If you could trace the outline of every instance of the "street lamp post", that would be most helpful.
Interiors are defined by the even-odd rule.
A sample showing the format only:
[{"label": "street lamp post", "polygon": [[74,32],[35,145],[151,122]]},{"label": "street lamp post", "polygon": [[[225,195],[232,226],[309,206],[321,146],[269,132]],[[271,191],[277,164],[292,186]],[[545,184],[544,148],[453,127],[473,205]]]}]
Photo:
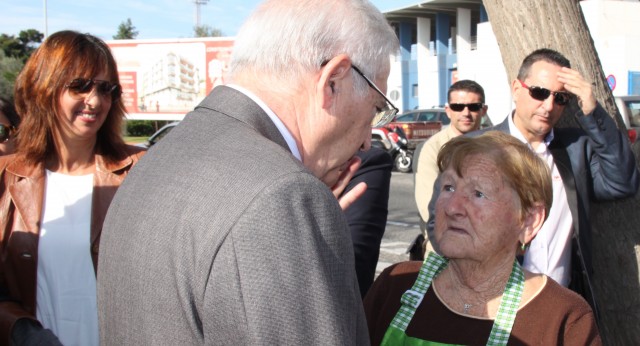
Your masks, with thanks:
[{"label": "street lamp post", "polygon": [[199,27],[200,25],[200,6],[202,5],[206,5],[209,0],[194,0],[195,6],[196,4],[195,13],[195,17],[196,27]]},{"label": "street lamp post", "polygon": [[48,31],[47,14],[47,0],[43,0],[44,8],[44,38],[46,39],[48,35]]}]

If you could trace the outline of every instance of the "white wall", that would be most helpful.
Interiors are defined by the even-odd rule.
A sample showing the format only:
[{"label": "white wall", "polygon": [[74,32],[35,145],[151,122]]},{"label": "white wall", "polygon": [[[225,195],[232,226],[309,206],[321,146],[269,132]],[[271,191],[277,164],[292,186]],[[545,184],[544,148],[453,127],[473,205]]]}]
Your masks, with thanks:
[{"label": "white wall", "polygon": [[614,96],[628,95],[628,71],[640,71],[640,31],[638,27],[638,23],[640,16],[640,2],[601,0],[588,0],[580,3],[588,26],[601,62],[605,76],[613,75],[616,79],[616,86],[613,91]]},{"label": "white wall", "polygon": [[496,124],[502,121],[512,109],[512,102],[510,85],[499,48],[497,41],[492,31],[491,24],[487,22],[478,25],[477,45],[478,49],[466,52],[458,52],[458,63],[459,79],[469,79],[474,80],[480,84],[485,90],[485,101],[488,106],[488,114],[493,123]]},{"label": "white wall", "polygon": [[[433,53],[429,51],[429,44],[431,33],[431,20],[427,18],[417,18],[417,54],[418,86],[419,108],[430,108],[439,104],[438,73],[437,57]],[[407,87],[411,88],[413,86],[409,85]]]},{"label": "white wall", "polygon": [[[640,30],[637,23],[640,16],[640,1],[590,0],[580,3],[602,64],[605,75],[615,75],[617,85],[613,92],[616,96],[628,94],[628,71],[640,71]],[[465,35],[464,23],[456,23],[463,36],[457,38],[458,48],[457,59],[458,79],[472,79],[481,84],[485,90],[486,102],[489,107],[488,114],[494,124],[500,123],[513,108],[510,86],[497,42],[489,22],[479,24],[477,30],[477,50],[468,50]],[[426,48],[419,43],[418,54],[419,88],[419,108],[429,108],[438,103],[438,78],[437,58],[428,54],[428,42]],[[418,36],[423,45],[427,34],[426,28],[430,24],[428,20],[418,18]],[[462,11],[464,20],[468,20],[465,12]],[[412,88],[409,84],[403,88]]]}]

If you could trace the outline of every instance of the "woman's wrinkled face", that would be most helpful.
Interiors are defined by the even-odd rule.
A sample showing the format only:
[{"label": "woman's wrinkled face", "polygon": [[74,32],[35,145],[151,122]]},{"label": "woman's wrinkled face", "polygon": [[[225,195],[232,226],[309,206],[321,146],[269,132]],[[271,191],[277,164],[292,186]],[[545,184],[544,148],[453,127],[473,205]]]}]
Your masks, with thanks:
[{"label": "woman's wrinkled face", "polygon": [[504,178],[502,173],[493,161],[486,156],[481,154],[471,156],[466,159],[460,176],[449,166],[441,175],[441,190],[436,205],[436,214],[435,235],[443,256],[453,259],[468,259],[484,262],[504,256],[515,256],[516,245],[523,226],[520,217],[521,204],[516,192]]}]

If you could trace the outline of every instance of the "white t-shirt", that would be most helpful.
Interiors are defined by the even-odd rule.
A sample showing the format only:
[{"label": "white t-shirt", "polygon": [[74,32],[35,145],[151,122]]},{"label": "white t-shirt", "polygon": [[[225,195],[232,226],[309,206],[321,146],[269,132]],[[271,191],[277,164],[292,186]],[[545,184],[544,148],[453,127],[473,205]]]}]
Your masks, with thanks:
[{"label": "white t-shirt", "polygon": [[93,174],[81,176],[72,176],[46,171],[46,186],[43,209],[43,217],[38,249],[37,282],[37,317],[44,327],[52,330],[65,346],[78,345],[99,345],[99,340],[96,295],[96,279],[90,251],[90,231],[93,182]]}]

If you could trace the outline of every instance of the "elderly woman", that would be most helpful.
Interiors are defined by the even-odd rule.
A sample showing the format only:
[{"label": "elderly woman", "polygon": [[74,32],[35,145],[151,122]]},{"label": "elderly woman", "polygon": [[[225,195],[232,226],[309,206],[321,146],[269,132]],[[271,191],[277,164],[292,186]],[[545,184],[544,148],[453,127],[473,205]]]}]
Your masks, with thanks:
[{"label": "elderly woman", "polygon": [[15,136],[14,135],[20,120],[13,105],[10,101],[0,97],[0,156],[13,153],[14,149]]},{"label": "elderly woman", "polygon": [[364,301],[372,343],[390,345],[462,344],[466,345],[535,344],[549,345],[566,344],[584,345],[601,343],[593,314],[588,304],[579,296],[545,276],[524,271],[516,260],[516,253],[533,239],[548,214],[552,199],[551,177],[547,166],[528,147],[509,135],[493,131],[475,138],[459,137],[447,143],[438,154],[442,190],[436,204],[436,239],[440,246],[442,257],[432,252],[424,262],[405,262],[388,267],[374,283]]},{"label": "elderly woman", "polygon": [[0,344],[97,345],[99,340],[96,295],[96,268],[103,221],[116,190],[141,154],[141,149],[125,145],[121,136],[121,126],[124,119],[124,110],[116,63],[107,45],[96,37],[71,31],[62,31],[49,36],[29,59],[17,79],[15,89],[15,100],[21,123],[17,136],[17,152],[0,158]]}]

